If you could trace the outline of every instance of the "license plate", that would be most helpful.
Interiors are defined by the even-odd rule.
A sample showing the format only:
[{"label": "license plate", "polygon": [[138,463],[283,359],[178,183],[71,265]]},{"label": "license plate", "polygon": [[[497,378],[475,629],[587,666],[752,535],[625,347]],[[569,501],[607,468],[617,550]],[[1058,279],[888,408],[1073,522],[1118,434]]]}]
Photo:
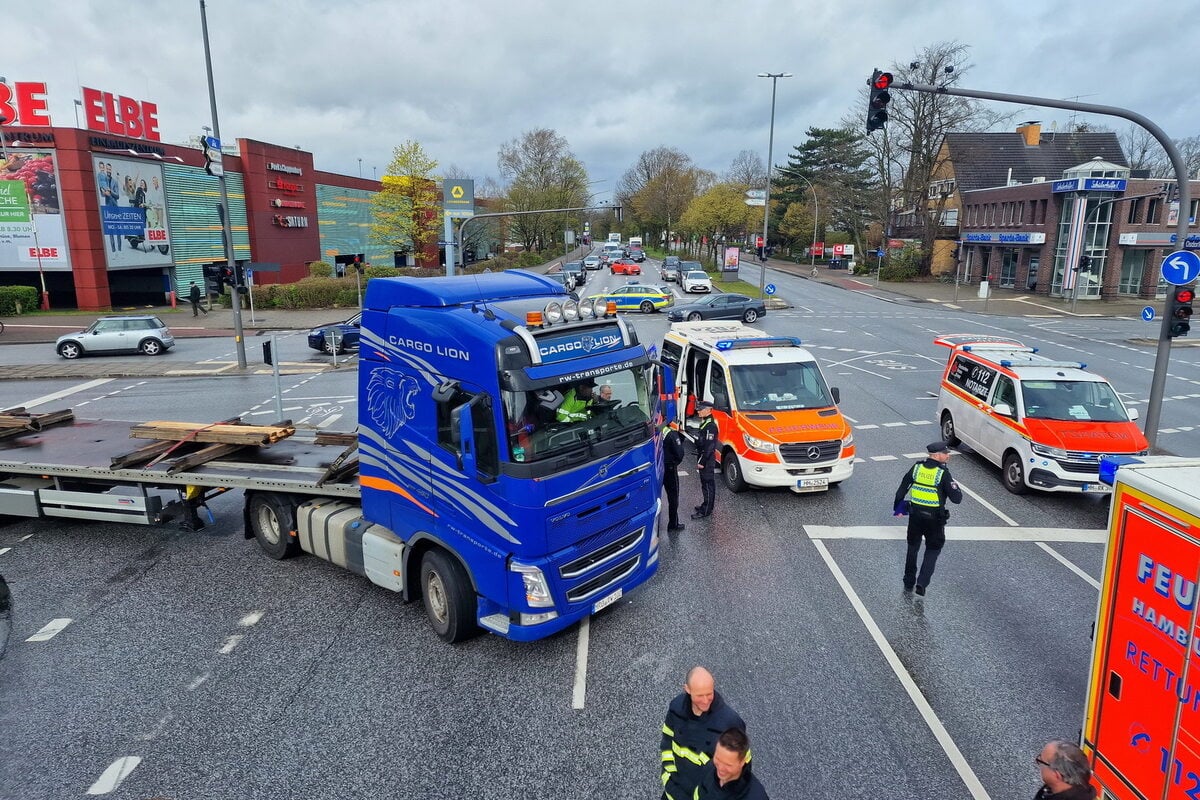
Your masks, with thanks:
[{"label": "license plate", "polygon": [[616,602],[622,595],[622,589],[617,589],[616,591],[596,602],[593,607],[593,613],[597,613],[600,611]]},{"label": "license plate", "polygon": [[828,478],[820,477],[822,478],[815,478],[799,479],[797,483],[798,488],[807,488],[828,487]]},{"label": "license plate", "polygon": [[1103,483],[1084,483],[1081,488],[1084,493],[1104,493],[1111,492],[1112,488],[1108,485]]}]

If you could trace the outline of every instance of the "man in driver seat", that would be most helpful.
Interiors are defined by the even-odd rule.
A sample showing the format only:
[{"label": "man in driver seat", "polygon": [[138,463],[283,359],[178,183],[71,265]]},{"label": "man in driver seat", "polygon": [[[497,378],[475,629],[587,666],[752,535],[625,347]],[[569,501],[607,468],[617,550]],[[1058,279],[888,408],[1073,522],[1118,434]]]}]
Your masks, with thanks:
[{"label": "man in driver seat", "polygon": [[595,385],[595,381],[589,378],[581,381],[575,386],[567,391],[562,402],[556,410],[557,421],[561,423],[571,423],[589,420],[591,416],[591,409],[594,399],[593,392]]}]

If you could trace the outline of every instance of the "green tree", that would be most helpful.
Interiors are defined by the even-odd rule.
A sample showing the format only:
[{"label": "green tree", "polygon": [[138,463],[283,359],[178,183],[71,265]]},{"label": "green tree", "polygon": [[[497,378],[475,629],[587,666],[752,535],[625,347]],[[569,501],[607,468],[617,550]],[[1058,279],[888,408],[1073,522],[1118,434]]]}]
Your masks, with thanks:
[{"label": "green tree", "polygon": [[836,129],[811,127],[806,133],[807,139],[803,144],[795,146],[789,155],[787,165],[777,168],[781,190],[778,195],[784,213],[794,203],[809,204],[817,191],[821,225],[828,231],[843,231],[861,249],[863,242],[863,231],[872,217],[870,205],[877,188],[876,174],[868,164],[870,154],[864,144],[862,135],[845,128]]},{"label": "green tree", "polygon": [[[551,129],[537,129],[512,140],[501,147],[498,158],[499,173],[508,183],[504,206],[509,211],[532,211],[540,209],[579,208],[588,204],[588,176],[585,168],[572,152],[566,139]],[[578,225],[579,213],[573,213],[569,216],[541,214],[513,216],[508,226],[509,237],[520,241],[527,250],[543,250],[550,242],[559,242],[561,230]]]},{"label": "green tree", "polygon": [[714,182],[713,174],[695,166],[689,156],[674,148],[661,146],[642,153],[635,165],[626,171],[618,183],[615,193],[616,200],[626,211],[625,228],[648,234],[651,242],[669,234],[693,199]]},{"label": "green tree", "polygon": [[413,252],[419,266],[425,266],[424,254],[427,248],[438,240],[442,220],[438,187],[434,177],[437,162],[428,156],[418,142],[408,140],[393,150],[393,158],[381,179],[382,187],[373,200],[372,209],[373,220],[369,232],[369,244],[403,253]]},{"label": "green tree", "polygon": [[706,237],[708,242],[708,254],[715,259],[721,242],[742,240],[752,225],[760,219],[758,209],[745,205],[744,184],[720,183],[702,193],[691,202],[681,216],[678,227],[682,232],[698,237]]}]

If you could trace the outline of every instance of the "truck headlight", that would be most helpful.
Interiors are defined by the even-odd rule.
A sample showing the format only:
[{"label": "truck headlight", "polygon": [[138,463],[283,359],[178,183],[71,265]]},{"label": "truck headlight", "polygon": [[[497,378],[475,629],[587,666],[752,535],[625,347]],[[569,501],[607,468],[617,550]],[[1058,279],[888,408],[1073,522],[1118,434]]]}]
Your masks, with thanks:
[{"label": "truck headlight", "polygon": [[520,574],[523,582],[526,601],[530,607],[552,607],[554,602],[544,575],[539,567],[512,561],[510,567],[511,571]]},{"label": "truck headlight", "polygon": [[1059,448],[1045,446],[1040,444],[1031,442],[1031,450],[1035,453],[1044,457],[1055,459],[1065,459],[1069,458],[1069,454],[1066,450]]},{"label": "truck headlight", "polygon": [[774,443],[759,439],[744,433],[743,437],[747,447],[757,452],[771,454],[775,452],[775,445]]}]

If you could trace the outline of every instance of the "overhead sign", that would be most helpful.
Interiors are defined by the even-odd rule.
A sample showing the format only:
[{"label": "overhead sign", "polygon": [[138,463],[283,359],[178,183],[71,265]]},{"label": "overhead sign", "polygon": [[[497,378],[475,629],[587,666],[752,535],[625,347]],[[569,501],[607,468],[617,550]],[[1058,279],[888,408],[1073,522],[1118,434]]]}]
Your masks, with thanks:
[{"label": "overhead sign", "polygon": [[749,198],[749,197],[744,200],[744,203],[748,206],[752,206],[765,207],[766,202],[765,198]]},{"label": "overhead sign", "polygon": [[1166,282],[1176,286],[1185,286],[1195,281],[1200,274],[1200,255],[1190,250],[1180,250],[1171,253],[1164,258],[1161,267],[1161,275]]},{"label": "overhead sign", "polygon": [[766,199],[766,191],[764,190],[753,189],[745,192],[745,196],[750,199]]},{"label": "overhead sign", "polygon": [[475,215],[473,180],[465,179],[445,179],[443,183],[443,207],[445,216],[452,219],[460,219],[471,218]]},{"label": "overhead sign", "polygon": [[30,223],[32,219],[29,200],[25,182],[20,180],[0,180],[0,223]]}]

